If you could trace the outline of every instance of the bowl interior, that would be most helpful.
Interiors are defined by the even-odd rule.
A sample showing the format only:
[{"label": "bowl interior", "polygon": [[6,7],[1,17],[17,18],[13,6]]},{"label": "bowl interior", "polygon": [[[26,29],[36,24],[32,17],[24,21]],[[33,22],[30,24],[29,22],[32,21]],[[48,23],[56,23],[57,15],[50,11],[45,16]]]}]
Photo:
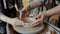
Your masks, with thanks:
[{"label": "bowl interior", "polygon": [[23,19],[23,22],[26,23],[32,23],[37,20],[35,18],[27,17]]}]

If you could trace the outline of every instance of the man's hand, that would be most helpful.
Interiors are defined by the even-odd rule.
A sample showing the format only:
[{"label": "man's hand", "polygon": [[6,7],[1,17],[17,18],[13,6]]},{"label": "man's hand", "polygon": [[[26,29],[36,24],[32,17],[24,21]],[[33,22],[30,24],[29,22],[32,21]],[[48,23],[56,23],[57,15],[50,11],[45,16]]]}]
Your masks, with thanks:
[{"label": "man's hand", "polygon": [[45,14],[44,13],[40,13],[36,18],[37,20],[31,24],[31,27],[33,27],[43,23],[45,18]]},{"label": "man's hand", "polygon": [[43,15],[42,14],[40,18],[39,18],[34,22],[33,22],[31,26],[33,27],[38,25],[42,23],[43,23],[44,17],[43,19]]},{"label": "man's hand", "polygon": [[30,9],[29,7],[24,7],[21,11],[21,16],[20,17],[21,19],[27,17],[25,16],[29,15]]}]

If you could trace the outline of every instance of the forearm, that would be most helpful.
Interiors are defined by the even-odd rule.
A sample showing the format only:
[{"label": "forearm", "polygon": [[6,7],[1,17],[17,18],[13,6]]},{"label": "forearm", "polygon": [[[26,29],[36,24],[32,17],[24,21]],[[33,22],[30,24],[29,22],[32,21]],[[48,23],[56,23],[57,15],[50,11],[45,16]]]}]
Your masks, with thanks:
[{"label": "forearm", "polygon": [[5,16],[6,15],[0,14],[0,18],[1,20],[6,22],[12,25],[14,25],[14,23],[13,19],[10,18]]},{"label": "forearm", "polygon": [[56,6],[56,7],[51,9],[44,13],[48,16],[55,15],[56,14],[60,14],[60,5]]},{"label": "forearm", "polygon": [[35,8],[41,6],[42,5],[42,1],[40,0],[35,0],[31,2],[30,1],[29,5],[31,8]]},{"label": "forearm", "polygon": [[14,26],[19,25],[24,25],[23,21],[19,20],[21,19],[15,18],[10,18],[2,14],[0,14],[0,20],[4,21]]},{"label": "forearm", "polygon": [[26,8],[28,8],[28,10],[29,10],[33,9],[42,5],[42,1],[40,0],[34,0],[33,2],[32,0]]}]

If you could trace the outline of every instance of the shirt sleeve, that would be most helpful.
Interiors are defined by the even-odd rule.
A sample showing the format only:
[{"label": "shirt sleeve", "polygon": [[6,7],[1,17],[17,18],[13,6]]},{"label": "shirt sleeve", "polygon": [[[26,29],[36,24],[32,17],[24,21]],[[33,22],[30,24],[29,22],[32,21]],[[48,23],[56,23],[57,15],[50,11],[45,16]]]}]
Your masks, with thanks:
[{"label": "shirt sleeve", "polygon": [[16,0],[16,3],[19,11],[20,10],[24,7],[23,6],[22,0]]},{"label": "shirt sleeve", "polygon": [[0,1],[0,13],[4,12],[3,11],[2,3],[1,0]]}]

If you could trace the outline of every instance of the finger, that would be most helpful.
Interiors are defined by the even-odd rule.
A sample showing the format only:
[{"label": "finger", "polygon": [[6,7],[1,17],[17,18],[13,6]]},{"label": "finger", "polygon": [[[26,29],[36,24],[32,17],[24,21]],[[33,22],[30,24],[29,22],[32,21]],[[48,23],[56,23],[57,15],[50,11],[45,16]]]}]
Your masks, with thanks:
[{"label": "finger", "polygon": [[41,17],[42,13],[41,11],[37,16],[36,19],[39,19]]},{"label": "finger", "polygon": [[44,16],[42,14],[41,18],[40,18],[33,23],[32,24],[31,26],[34,27],[32,26],[36,26],[44,22],[43,21],[44,17],[43,19]]},{"label": "finger", "polygon": [[29,27],[34,27],[40,24],[38,23],[32,25]]},{"label": "finger", "polygon": [[40,19],[44,20],[42,19],[44,19],[44,15],[42,14]]},{"label": "finger", "polygon": [[38,19],[42,16],[38,15],[38,16],[34,18]]},{"label": "finger", "polygon": [[23,18],[27,16],[29,13],[27,9],[25,8],[24,8],[20,11],[22,11],[21,17]]},{"label": "finger", "polygon": [[23,18],[27,15],[26,14],[25,12],[21,12],[21,18]]},{"label": "finger", "polygon": [[30,25],[33,27],[39,25],[39,24],[43,22],[41,21],[43,20],[39,19]]},{"label": "finger", "polygon": [[24,14],[25,13],[25,9],[24,7],[22,10],[19,11]]},{"label": "finger", "polygon": [[39,22],[42,22],[42,19],[39,19],[37,20],[33,23],[31,24],[35,24]]}]

